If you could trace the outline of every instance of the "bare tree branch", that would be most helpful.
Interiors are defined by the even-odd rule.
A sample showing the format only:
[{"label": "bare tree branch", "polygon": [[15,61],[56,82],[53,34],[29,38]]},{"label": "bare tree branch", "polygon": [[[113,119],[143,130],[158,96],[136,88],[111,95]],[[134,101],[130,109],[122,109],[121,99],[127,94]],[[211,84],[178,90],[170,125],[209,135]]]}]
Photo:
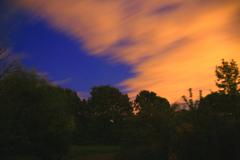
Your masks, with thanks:
[{"label": "bare tree branch", "polygon": [[1,79],[8,74],[13,73],[20,69],[20,67],[17,59],[16,58],[12,58],[10,54],[8,54],[7,49],[0,48],[0,79]]}]

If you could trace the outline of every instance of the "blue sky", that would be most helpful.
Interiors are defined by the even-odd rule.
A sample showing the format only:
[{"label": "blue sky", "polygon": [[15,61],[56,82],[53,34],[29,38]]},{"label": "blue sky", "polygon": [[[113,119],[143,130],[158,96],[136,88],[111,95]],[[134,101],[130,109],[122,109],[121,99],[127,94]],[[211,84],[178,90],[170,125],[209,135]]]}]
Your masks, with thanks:
[{"label": "blue sky", "polygon": [[21,56],[23,65],[30,69],[35,69],[39,72],[46,74],[49,80],[62,86],[70,88],[78,92],[83,92],[85,97],[93,86],[102,85],[110,85],[117,86],[122,81],[132,76],[131,69],[129,65],[117,63],[112,63],[105,57],[99,57],[89,56],[82,46],[79,42],[61,32],[55,30],[43,20],[37,19],[26,14],[20,14],[12,19],[10,25],[15,26],[10,35],[9,36],[10,44],[12,52]]}]

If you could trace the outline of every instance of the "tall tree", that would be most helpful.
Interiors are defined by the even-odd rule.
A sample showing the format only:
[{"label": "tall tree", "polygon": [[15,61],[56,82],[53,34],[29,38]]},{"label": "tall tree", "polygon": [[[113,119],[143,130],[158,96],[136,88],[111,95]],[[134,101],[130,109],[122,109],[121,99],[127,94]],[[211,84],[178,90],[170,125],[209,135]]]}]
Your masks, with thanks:
[{"label": "tall tree", "polygon": [[91,92],[91,96],[88,102],[91,109],[92,120],[94,120],[93,125],[94,126],[90,128],[95,128],[94,135],[95,133],[95,138],[99,137],[102,141],[107,142],[111,141],[114,139],[116,140],[121,129],[121,126],[124,120],[131,114],[132,114],[132,108],[127,94],[123,94],[116,88],[109,86],[97,86],[99,87],[94,87]]},{"label": "tall tree", "polygon": [[131,112],[131,104],[129,100],[129,98],[126,94],[122,94],[118,89],[110,86],[97,86],[99,87],[94,87],[91,92],[91,98],[89,99],[89,103],[91,106],[96,116],[106,116],[107,119],[112,122],[117,123],[118,119],[122,119],[125,116],[130,114]]},{"label": "tall tree", "polygon": [[237,63],[233,60],[229,61],[231,62],[226,61],[223,59],[221,65],[216,67],[215,73],[216,73],[217,80],[216,84],[220,91],[221,92],[225,94],[235,95],[236,94],[239,92],[238,85],[240,84],[240,80],[239,71]]}]

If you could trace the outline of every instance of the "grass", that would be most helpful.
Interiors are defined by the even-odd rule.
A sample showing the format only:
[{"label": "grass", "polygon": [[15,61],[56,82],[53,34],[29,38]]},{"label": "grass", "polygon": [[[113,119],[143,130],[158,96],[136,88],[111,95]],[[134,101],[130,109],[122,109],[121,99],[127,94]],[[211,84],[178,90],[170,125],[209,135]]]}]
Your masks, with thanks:
[{"label": "grass", "polygon": [[67,158],[66,156],[66,160],[113,160],[116,154],[119,152],[120,148],[119,146],[107,145],[74,145],[76,146],[72,146],[69,152]]},{"label": "grass", "polygon": [[[114,160],[115,156],[119,153],[120,149],[120,147],[119,146],[109,145],[75,145],[71,147],[67,155],[65,157],[64,155],[64,160]],[[19,155],[20,156],[16,155],[14,156],[10,156],[4,159],[5,160],[40,160],[40,159],[36,157]]]}]

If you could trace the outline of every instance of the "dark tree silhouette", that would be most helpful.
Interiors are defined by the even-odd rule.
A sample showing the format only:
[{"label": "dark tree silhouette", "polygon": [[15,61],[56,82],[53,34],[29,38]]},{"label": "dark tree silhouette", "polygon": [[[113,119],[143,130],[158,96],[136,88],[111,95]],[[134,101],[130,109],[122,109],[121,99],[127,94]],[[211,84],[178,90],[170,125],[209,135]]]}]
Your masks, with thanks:
[{"label": "dark tree silhouette", "polygon": [[193,93],[192,88],[189,88],[188,91],[189,91],[189,95],[188,97],[184,95],[182,97],[184,102],[185,102],[184,106],[185,104],[184,108],[192,110],[197,109],[200,101],[203,97],[202,94],[202,90],[199,90],[199,98],[198,100],[194,100],[193,97]]},{"label": "dark tree silhouette", "polygon": [[152,116],[156,113],[162,110],[169,110],[170,108],[170,104],[166,98],[162,98],[162,97],[156,95],[156,93],[144,90],[145,91],[141,91],[137,96],[135,100],[135,110],[137,110],[138,111],[140,115],[151,116]]},{"label": "dark tree silhouette", "polygon": [[238,85],[240,84],[240,80],[239,71],[237,64],[234,60],[229,61],[231,62],[225,61],[223,58],[221,65],[216,67],[216,74],[217,80],[216,84],[220,91],[221,92],[225,94],[237,94],[239,90],[238,89]]},{"label": "dark tree silhouette", "polygon": [[168,100],[159,96],[155,92],[144,90],[139,93],[135,99],[134,104],[135,111],[138,113],[133,117],[130,120],[125,128],[126,146],[127,150],[126,151],[121,158],[126,160],[135,159],[143,160],[148,159],[156,160],[161,159],[165,160],[169,155],[169,151],[170,153],[169,147],[171,132],[171,128],[172,124],[171,120],[172,118],[172,114]]},{"label": "dark tree silhouette", "polygon": [[16,72],[18,70],[21,68],[19,64],[17,59],[12,57],[8,52],[6,49],[1,49],[0,47],[0,79],[2,79],[5,75]]},{"label": "dark tree silhouette", "polygon": [[97,116],[103,116],[109,119],[107,120],[112,123],[118,123],[118,120],[120,120],[131,113],[132,111],[131,104],[127,95],[123,94],[116,88],[109,86],[98,86],[100,87],[96,87],[92,88],[91,94],[91,98],[89,100],[89,104],[92,108],[93,110],[93,114]]},{"label": "dark tree silhouette", "polygon": [[71,136],[75,127],[75,111],[79,100],[77,94],[69,90],[50,85],[47,81],[38,76],[34,73],[23,71],[5,76],[0,81],[0,156],[32,155],[40,157],[44,159],[55,159],[64,154],[71,141]]},{"label": "dark tree silhouette", "polygon": [[131,104],[129,100],[129,98],[126,94],[122,94],[118,89],[110,86],[97,86],[99,87],[94,87],[91,92],[91,96],[88,102],[89,106],[91,109],[92,120],[94,121],[91,128],[95,129],[94,130],[95,137],[101,139],[102,142],[107,143],[113,141],[117,141],[118,138],[120,133],[122,123],[128,116],[132,114],[132,109]]}]

